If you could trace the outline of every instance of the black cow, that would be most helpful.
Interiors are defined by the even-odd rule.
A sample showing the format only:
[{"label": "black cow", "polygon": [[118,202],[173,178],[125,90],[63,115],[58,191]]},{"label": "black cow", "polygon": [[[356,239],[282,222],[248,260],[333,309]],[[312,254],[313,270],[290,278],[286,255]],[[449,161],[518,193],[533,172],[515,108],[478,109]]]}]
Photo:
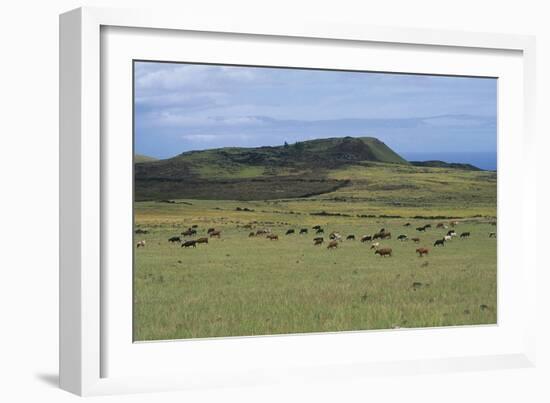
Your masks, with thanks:
[{"label": "black cow", "polygon": [[347,240],[355,240],[355,235],[351,234],[347,236],[346,239]]},{"label": "black cow", "polygon": [[293,234],[295,233],[295,230],[293,229],[289,229],[286,231],[286,235]]},{"label": "black cow", "polygon": [[361,242],[365,242],[370,241],[368,242],[372,241],[372,239],[373,237],[369,235],[363,235],[365,236],[361,237]]},{"label": "black cow", "polygon": [[397,239],[401,241],[406,241],[408,239],[407,235],[402,234],[398,236]]},{"label": "black cow", "polygon": [[195,240],[190,240],[182,243],[181,247],[186,247],[184,248],[191,247],[196,248],[197,241]]},{"label": "black cow", "polygon": [[437,246],[445,246],[445,239],[439,239],[434,242],[434,247]]},{"label": "black cow", "polygon": [[306,228],[302,228],[300,231],[300,235],[302,234],[306,234],[308,233],[308,229]]},{"label": "black cow", "polygon": [[316,234],[320,234],[325,232],[324,231],[322,228],[318,228],[316,231]]},{"label": "black cow", "polygon": [[470,237],[470,232],[464,232],[460,234],[460,238],[462,239]]},{"label": "black cow", "polygon": [[177,242],[181,242],[181,238],[179,236],[175,236],[168,239],[168,241],[172,243]]}]

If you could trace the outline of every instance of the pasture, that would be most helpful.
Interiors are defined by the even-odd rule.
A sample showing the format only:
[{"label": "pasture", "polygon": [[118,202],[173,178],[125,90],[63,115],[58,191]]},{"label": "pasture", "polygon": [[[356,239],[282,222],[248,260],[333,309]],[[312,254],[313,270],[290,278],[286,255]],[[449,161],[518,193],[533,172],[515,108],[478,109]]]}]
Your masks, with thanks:
[{"label": "pasture", "polygon": [[[475,200],[443,200],[444,192],[434,193],[396,189],[378,189],[387,192],[401,192],[405,205],[396,205],[393,197],[371,194],[376,200],[365,200],[366,194],[359,186],[312,198],[263,201],[242,201],[177,199],[169,202],[143,201],[135,203],[135,227],[149,232],[134,235],[134,337],[135,341],[233,336],[460,325],[496,324],[497,280],[497,239],[488,235],[495,231],[496,181],[490,190],[476,193],[477,183],[468,180],[467,176],[483,174],[460,172],[445,179],[447,184],[453,181],[470,190],[459,193]],[[433,247],[434,241],[442,238],[450,228],[435,228],[438,222],[450,223],[451,218],[412,218],[430,215],[461,217],[455,229],[457,233],[470,232],[471,236],[465,239],[454,238],[443,246]],[[374,234],[382,228],[392,233],[392,239],[378,240],[380,247],[392,248],[392,257],[376,256],[370,242],[360,243],[361,236]],[[221,230],[221,237],[195,247],[182,248],[179,243],[168,242],[168,238],[195,239],[207,236],[207,228]],[[339,232],[344,239],[333,249],[327,249],[331,231]],[[249,237],[249,233],[268,228],[279,240],[269,240],[264,236]],[[419,247],[429,248],[429,255],[420,258],[415,251]],[[197,235],[189,237],[180,233],[196,225]],[[433,203],[429,209],[416,207],[422,205],[415,197],[425,197],[424,203]],[[323,245],[313,246],[313,237],[324,236]],[[433,226],[423,233],[414,229],[428,223]],[[422,172],[407,166],[401,175]],[[325,234],[316,234],[311,228],[320,224]],[[409,241],[397,240],[399,234],[407,234]],[[136,248],[135,242],[146,240],[145,247]],[[308,234],[299,234],[301,228],[308,228]],[[412,237],[420,237],[420,243],[411,242]],[[295,229],[295,234],[285,235],[288,229]],[[345,240],[352,233],[357,240]],[[403,182],[414,183],[408,176]],[[385,215],[401,216],[391,219]]]}]

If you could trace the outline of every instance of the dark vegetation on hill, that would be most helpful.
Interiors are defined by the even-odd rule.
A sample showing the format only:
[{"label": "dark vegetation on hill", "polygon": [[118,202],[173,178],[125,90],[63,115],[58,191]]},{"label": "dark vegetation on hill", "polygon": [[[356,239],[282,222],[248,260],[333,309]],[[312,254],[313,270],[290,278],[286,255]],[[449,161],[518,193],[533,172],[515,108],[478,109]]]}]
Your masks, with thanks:
[{"label": "dark vegetation on hill", "polygon": [[431,160],[429,161],[410,161],[410,164],[421,167],[428,167],[447,168],[460,169],[464,170],[477,171],[483,170],[471,164],[463,163],[448,163],[443,161],[435,160]]}]

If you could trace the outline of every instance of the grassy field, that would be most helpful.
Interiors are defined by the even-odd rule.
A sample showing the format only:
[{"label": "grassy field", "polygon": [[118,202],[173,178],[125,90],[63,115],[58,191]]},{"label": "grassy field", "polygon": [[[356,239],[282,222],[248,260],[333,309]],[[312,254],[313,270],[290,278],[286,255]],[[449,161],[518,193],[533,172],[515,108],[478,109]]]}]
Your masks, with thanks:
[{"label": "grassy field", "polygon": [[[145,240],[147,246],[134,249],[134,336],[135,340],[150,340],[414,327],[485,324],[496,323],[496,239],[488,236],[495,231],[497,174],[461,164],[459,169],[443,162],[431,161],[432,167],[409,164],[378,139],[345,137],[313,140],[279,147],[231,148],[187,152],[166,160],[149,161],[142,156],[135,166],[135,221],[137,229],[147,230],[148,234],[136,234],[135,241]],[[369,244],[358,241],[362,235],[372,235],[382,228],[393,233],[392,240],[380,241],[382,247],[392,247],[394,256],[386,258],[375,255]],[[193,238],[204,237],[208,228],[221,229],[222,236],[196,248],[184,248],[168,242],[169,237]],[[443,237],[448,229],[435,229],[437,222],[449,223],[458,219],[457,233],[470,231],[471,239],[453,239],[443,247],[433,248],[434,241]],[[326,248],[329,234],[333,230],[345,237],[353,233],[358,240],[343,240],[334,251]],[[249,232],[267,228],[280,237],[277,241],[248,236]],[[314,225],[323,226],[325,242],[322,246],[313,246]],[[397,241],[398,234],[421,237],[421,243]],[[181,232],[194,225],[199,228],[195,237],[180,236]],[[430,247],[429,256],[420,258],[414,253],[417,247]],[[418,233],[414,228],[429,223],[434,227],[425,233]],[[298,235],[300,228],[308,228],[308,235]],[[296,235],[284,235],[288,229],[295,229]]]},{"label": "grassy field", "polygon": [[[392,328],[484,324],[496,323],[496,240],[487,235],[497,229],[492,223],[496,214],[496,183],[488,172],[442,171],[435,168],[398,167],[405,171],[392,173],[392,188],[380,189],[382,172],[370,171],[371,177],[355,175],[353,169],[345,173],[345,177],[354,179],[354,186],[311,198],[261,201],[196,200],[175,200],[171,203],[153,202],[137,202],[135,206],[136,227],[148,230],[148,234],[136,235],[136,241],[146,240],[146,247],[135,250],[134,296],[135,300],[134,340],[152,340]],[[368,243],[344,240],[335,251],[326,248],[329,232],[338,230],[343,236],[373,234],[383,227],[394,235],[380,245],[393,248],[393,258],[376,256]],[[193,225],[198,225],[198,236],[205,236],[208,227],[222,230],[222,236],[196,248],[181,248],[179,244],[170,244],[167,240]],[[437,222],[447,222],[451,219],[427,219],[411,218],[438,215],[460,217],[456,232],[471,231],[471,239],[454,239],[443,247],[432,246],[447,230],[434,228]],[[280,237],[278,241],[270,241],[263,237],[248,238],[248,223],[255,229],[269,228]],[[324,246],[313,246],[313,225],[321,225],[325,230]],[[421,237],[421,243],[397,241],[398,234]],[[419,258],[414,252],[420,245],[431,249],[428,257]],[[309,235],[284,235],[290,229],[309,228]],[[431,222],[433,228],[424,233],[416,232],[415,227]],[[406,190],[402,185],[415,186],[427,182],[433,191],[421,186]],[[402,218],[379,217],[392,214]]]}]

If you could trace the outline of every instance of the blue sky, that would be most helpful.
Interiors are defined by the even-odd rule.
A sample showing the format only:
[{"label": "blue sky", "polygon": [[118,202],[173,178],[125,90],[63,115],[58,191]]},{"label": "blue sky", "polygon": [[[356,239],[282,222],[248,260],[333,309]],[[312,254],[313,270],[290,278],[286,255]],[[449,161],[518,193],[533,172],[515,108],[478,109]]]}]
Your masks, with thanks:
[{"label": "blue sky", "polygon": [[351,136],[375,136],[398,152],[496,152],[497,79],[397,74],[247,67],[168,63],[135,62],[135,152],[163,159],[186,151],[232,146],[250,147],[288,143],[317,138]]}]

